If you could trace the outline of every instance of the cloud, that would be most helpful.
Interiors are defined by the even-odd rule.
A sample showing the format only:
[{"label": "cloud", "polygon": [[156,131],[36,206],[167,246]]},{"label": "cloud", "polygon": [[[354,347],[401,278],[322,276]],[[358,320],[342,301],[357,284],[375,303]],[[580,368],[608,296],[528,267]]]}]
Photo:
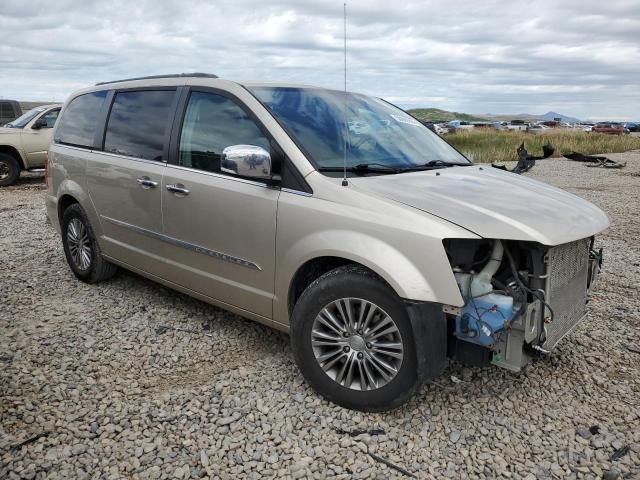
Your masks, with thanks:
[{"label": "cloud", "polygon": [[[579,117],[640,118],[640,43],[640,4],[636,1],[566,0],[458,2],[442,1],[389,2],[376,0],[349,2],[348,40],[349,89],[385,97],[404,107],[429,106],[478,113],[539,113],[552,110]],[[63,100],[74,90],[104,80],[171,72],[208,71],[230,79],[296,82],[342,88],[342,2],[290,0],[268,3],[247,0],[227,1],[148,0],[130,1],[59,0],[55,1],[3,2],[0,18],[3,41],[0,45],[0,96],[25,100]]]}]

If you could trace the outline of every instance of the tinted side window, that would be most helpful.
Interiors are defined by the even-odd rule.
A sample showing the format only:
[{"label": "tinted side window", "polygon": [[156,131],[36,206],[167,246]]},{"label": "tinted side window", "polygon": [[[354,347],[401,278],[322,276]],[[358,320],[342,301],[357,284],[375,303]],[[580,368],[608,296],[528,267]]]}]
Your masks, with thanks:
[{"label": "tinted side window", "polygon": [[233,101],[221,95],[201,92],[193,92],[190,96],[186,111],[180,140],[179,159],[179,165],[214,172],[220,172],[222,151],[227,147],[233,145],[250,145],[259,146],[269,151],[270,147],[269,141],[261,131],[255,122]]},{"label": "tinted side window", "polygon": [[107,94],[106,90],[82,95],[75,98],[67,107],[61,119],[55,134],[55,142],[84,147],[93,147],[94,136],[99,115],[103,102]]},{"label": "tinted side window", "polygon": [[163,161],[163,152],[169,126],[173,115],[172,104],[175,91],[159,90],[149,91],[130,91],[118,93],[115,98],[108,121],[103,151],[139,158],[159,161]]}]

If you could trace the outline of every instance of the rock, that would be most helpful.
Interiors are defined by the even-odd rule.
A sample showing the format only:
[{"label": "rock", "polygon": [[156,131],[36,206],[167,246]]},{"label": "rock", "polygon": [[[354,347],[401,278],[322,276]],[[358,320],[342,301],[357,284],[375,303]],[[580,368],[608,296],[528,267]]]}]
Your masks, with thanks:
[{"label": "rock", "polygon": [[221,418],[217,421],[218,425],[225,426],[230,424],[236,421],[238,419],[234,418],[236,417],[231,416],[227,417]]},{"label": "rock", "polygon": [[576,434],[582,438],[589,440],[592,436],[592,434],[589,429],[582,427],[578,427],[576,430]]},{"label": "rock", "polygon": [[615,480],[620,478],[621,474],[621,472],[617,469],[613,468],[611,469],[606,471],[603,475],[603,480]]},{"label": "rock", "polygon": [[75,455],[79,455],[85,453],[87,449],[86,445],[82,444],[75,444],[72,448],[72,454]]},{"label": "rock", "polygon": [[455,444],[456,443],[460,440],[461,436],[461,432],[457,430],[453,430],[450,434],[449,437],[451,442]]}]

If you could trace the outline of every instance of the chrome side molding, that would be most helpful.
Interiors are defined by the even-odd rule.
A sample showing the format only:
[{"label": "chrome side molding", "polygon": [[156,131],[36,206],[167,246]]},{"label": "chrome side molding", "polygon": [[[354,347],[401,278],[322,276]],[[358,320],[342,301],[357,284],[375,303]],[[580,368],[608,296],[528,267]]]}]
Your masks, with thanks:
[{"label": "chrome side molding", "polygon": [[242,258],[216,251],[197,245],[147,229],[120,221],[107,216],[101,215],[101,219],[116,225],[161,241],[205,255],[258,271],[262,271],[262,268],[257,264],[251,261]]}]

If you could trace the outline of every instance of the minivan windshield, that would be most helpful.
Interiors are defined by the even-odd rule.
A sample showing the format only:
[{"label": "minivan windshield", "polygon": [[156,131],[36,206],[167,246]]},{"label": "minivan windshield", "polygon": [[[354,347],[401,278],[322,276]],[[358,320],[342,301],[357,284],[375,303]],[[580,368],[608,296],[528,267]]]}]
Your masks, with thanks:
[{"label": "minivan windshield", "polygon": [[324,89],[292,87],[259,87],[248,88],[269,110],[320,171],[338,173],[343,164],[346,146],[346,164],[349,172],[384,174],[444,167],[455,165],[470,165],[469,161],[456,150],[418,121],[400,109],[382,100],[364,95]]},{"label": "minivan windshield", "polygon": [[6,124],[5,127],[10,128],[23,128],[35,117],[47,109],[44,107],[37,107],[30,110],[25,113],[21,116],[11,122]]}]

